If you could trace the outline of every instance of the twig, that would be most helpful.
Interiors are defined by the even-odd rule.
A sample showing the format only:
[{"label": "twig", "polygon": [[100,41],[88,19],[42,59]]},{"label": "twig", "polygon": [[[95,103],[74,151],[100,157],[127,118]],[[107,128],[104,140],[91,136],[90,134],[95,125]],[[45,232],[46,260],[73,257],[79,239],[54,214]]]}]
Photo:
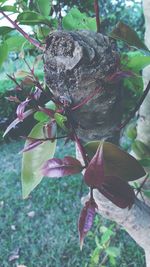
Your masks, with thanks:
[{"label": "twig", "polygon": [[25,32],[24,33],[24,29],[23,31],[22,28],[14,21],[7,15],[4,13],[6,12],[0,11],[1,14],[14,26],[17,31],[18,29],[18,33],[19,32],[32,44],[39,49],[43,51],[44,51],[44,47],[42,46],[41,45],[38,41],[32,38]]},{"label": "twig", "polygon": [[96,95],[102,91],[102,89],[100,88],[96,88],[93,93],[92,93],[88,96],[82,101],[77,105],[71,108],[72,111],[74,111],[79,108],[86,104],[88,102]]},{"label": "twig", "polygon": [[100,23],[99,10],[99,5],[98,0],[94,0],[94,8],[96,16],[97,32],[99,33],[100,31]]},{"label": "twig", "polygon": [[61,4],[59,0],[58,3],[58,30],[62,30],[62,19],[61,8]]},{"label": "twig", "polygon": [[142,189],[144,185],[147,181],[149,178],[148,173],[145,178],[141,184],[139,188],[137,188],[137,191],[136,196],[139,196],[137,195],[141,192],[141,188]]},{"label": "twig", "polygon": [[20,90],[24,90],[23,89],[19,83],[17,82],[16,78],[11,76],[12,75],[7,74],[8,78],[12,80],[20,89]]},{"label": "twig", "polygon": [[124,128],[130,121],[134,116],[135,114],[139,109],[147,95],[150,89],[150,80],[145,90],[144,91],[142,96],[137,104],[133,110],[133,112],[132,110],[129,116],[125,121],[125,122],[122,123],[118,130],[120,130]]},{"label": "twig", "polygon": [[99,267],[101,267],[106,263],[108,259],[108,255],[106,253],[105,255],[100,263]]},{"label": "twig", "polygon": [[53,141],[59,139],[63,139],[69,137],[66,135],[62,136],[58,137],[60,136],[52,138],[34,138],[30,137],[20,136],[21,138],[33,141],[44,141],[42,142],[47,141]]}]

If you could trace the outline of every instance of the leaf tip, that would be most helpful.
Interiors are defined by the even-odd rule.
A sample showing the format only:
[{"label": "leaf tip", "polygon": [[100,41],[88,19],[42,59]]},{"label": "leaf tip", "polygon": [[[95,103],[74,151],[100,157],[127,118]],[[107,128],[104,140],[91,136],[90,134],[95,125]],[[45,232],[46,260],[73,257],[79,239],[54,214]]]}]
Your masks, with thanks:
[{"label": "leaf tip", "polygon": [[80,251],[82,251],[83,247],[84,239],[82,238],[84,237],[80,238]]}]

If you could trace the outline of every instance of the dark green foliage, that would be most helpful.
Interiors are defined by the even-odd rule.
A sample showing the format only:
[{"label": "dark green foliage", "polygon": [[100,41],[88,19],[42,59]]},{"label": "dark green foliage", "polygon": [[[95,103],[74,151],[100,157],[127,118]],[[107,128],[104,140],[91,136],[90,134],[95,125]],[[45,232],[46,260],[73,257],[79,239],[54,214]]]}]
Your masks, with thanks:
[{"label": "dark green foliage", "polygon": [[[143,39],[144,31],[144,20],[142,8],[142,3],[136,2],[137,1],[132,1],[132,3],[124,0],[113,1],[109,0],[107,1],[103,0],[99,0],[101,22],[101,28],[102,32],[106,34],[106,33],[110,32],[115,25],[121,20],[125,23],[129,24]],[[68,1],[70,0],[65,0],[61,1],[62,5],[66,5],[70,8],[74,6],[74,5],[78,7],[82,12],[85,12],[90,15],[94,15],[93,1],[91,0],[86,1],[74,0]],[[129,9],[127,5],[127,3],[129,5]]]}]

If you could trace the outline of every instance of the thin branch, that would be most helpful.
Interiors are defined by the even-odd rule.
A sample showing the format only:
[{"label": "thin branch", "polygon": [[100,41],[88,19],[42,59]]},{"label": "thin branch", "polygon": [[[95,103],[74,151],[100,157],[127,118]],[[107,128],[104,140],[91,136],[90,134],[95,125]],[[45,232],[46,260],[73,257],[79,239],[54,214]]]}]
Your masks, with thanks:
[{"label": "thin branch", "polygon": [[94,0],[94,8],[96,16],[97,32],[99,33],[100,31],[100,23],[99,10],[99,5],[98,0]]},{"label": "thin branch", "polygon": [[129,116],[125,121],[125,122],[122,123],[118,130],[120,130],[124,128],[130,121],[134,116],[139,109],[146,97],[150,89],[150,80],[145,90],[144,91],[142,96],[137,104],[133,110],[133,112],[132,110]]},{"label": "thin branch", "polygon": [[16,78],[11,76],[12,75],[7,74],[8,78],[12,80],[20,89],[20,90],[24,90],[23,89],[19,83],[17,82]]},{"label": "thin branch", "polygon": [[102,91],[102,89],[101,88],[97,88],[93,91],[95,92],[93,92],[77,105],[71,108],[72,111],[74,111],[78,109],[87,103],[96,95]]},{"label": "thin branch", "polygon": [[30,137],[20,136],[21,138],[26,139],[30,141],[44,141],[42,142],[47,141],[52,141],[60,139],[63,139],[69,137],[66,135],[62,136],[60,136],[52,138],[34,138]]},{"label": "thin branch", "polygon": [[58,30],[62,30],[63,26],[62,28],[62,19],[61,8],[61,4],[59,0],[58,3]]},{"label": "thin branch", "polygon": [[25,32],[24,33],[24,29],[23,31],[22,28],[14,21],[7,15],[4,13],[6,12],[0,11],[1,14],[13,25],[16,30],[18,30],[18,32],[19,32],[32,44],[39,49],[43,51],[44,51],[44,47],[42,46],[41,45],[38,41],[32,38]]},{"label": "thin branch", "polygon": [[141,194],[141,190],[149,178],[149,177],[148,173],[145,178],[141,184],[139,188],[137,188],[137,192],[136,195],[137,197],[140,192]]}]

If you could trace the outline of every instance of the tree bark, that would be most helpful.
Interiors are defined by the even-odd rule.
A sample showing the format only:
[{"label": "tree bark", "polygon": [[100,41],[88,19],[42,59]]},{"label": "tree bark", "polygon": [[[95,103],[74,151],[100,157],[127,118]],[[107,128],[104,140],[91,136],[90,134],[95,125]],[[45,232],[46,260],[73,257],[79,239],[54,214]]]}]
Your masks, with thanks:
[{"label": "tree bark", "polygon": [[[128,208],[124,209],[121,209],[116,206],[112,203],[95,189],[93,193],[94,199],[95,199],[98,206],[98,213],[108,219],[114,221],[120,225],[124,227],[124,228],[137,243],[139,245],[144,249],[146,257],[146,261],[147,267],[150,267],[150,260],[148,260],[150,256],[149,250],[150,248],[150,208],[138,199],[137,198],[134,204],[130,210]],[[82,203],[84,204],[89,198],[89,196],[87,196],[82,199]]]},{"label": "tree bark", "polygon": [[74,121],[76,122],[76,129],[79,136],[84,142],[97,139],[102,139],[112,140],[116,142],[119,136],[118,132],[116,130],[121,118],[121,92],[120,85],[111,85],[106,81],[112,74],[118,70],[118,60],[119,56],[116,47],[115,42],[102,34],[88,31],[81,31],[71,32],[59,31],[51,34],[47,40],[47,45],[44,58],[45,64],[45,76],[47,85],[58,99],[65,98],[71,105],[75,106],[79,104],[92,94],[98,87],[100,90],[93,98],[84,105],[73,112]]},{"label": "tree bark", "polygon": [[[109,78],[113,74],[119,70],[118,53],[115,45],[113,41],[107,37],[99,33],[95,33],[87,31],[69,32],[58,31],[49,36],[44,57],[45,65],[45,76],[47,85],[57,98],[61,101],[66,101],[72,106],[77,106],[93,92],[97,87],[102,89],[86,103],[87,104],[82,106],[73,113],[73,118],[77,132],[83,142],[99,139],[111,140],[113,142],[117,142],[119,136],[116,130],[121,121],[121,104],[122,98],[120,83],[111,84],[108,82]],[[131,209],[121,209],[114,205],[96,190],[94,190],[94,197],[98,207],[98,213],[111,220],[115,221],[122,226],[145,251],[147,264],[147,267],[150,267],[150,207],[137,198]],[[149,119],[143,119],[150,115],[148,108],[150,103],[150,95],[149,100],[145,100],[140,110],[140,118],[137,124],[138,134],[137,138],[150,145],[150,133],[147,138],[147,134],[148,128],[145,124],[149,126]],[[82,157],[78,152],[78,158]],[[87,196],[83,201],[89,197]],[[142,125],[140,125],[142,119]],[[145,131],[143,136],[143,130]],[[148,17],[150,12],[149,10]]]}]

